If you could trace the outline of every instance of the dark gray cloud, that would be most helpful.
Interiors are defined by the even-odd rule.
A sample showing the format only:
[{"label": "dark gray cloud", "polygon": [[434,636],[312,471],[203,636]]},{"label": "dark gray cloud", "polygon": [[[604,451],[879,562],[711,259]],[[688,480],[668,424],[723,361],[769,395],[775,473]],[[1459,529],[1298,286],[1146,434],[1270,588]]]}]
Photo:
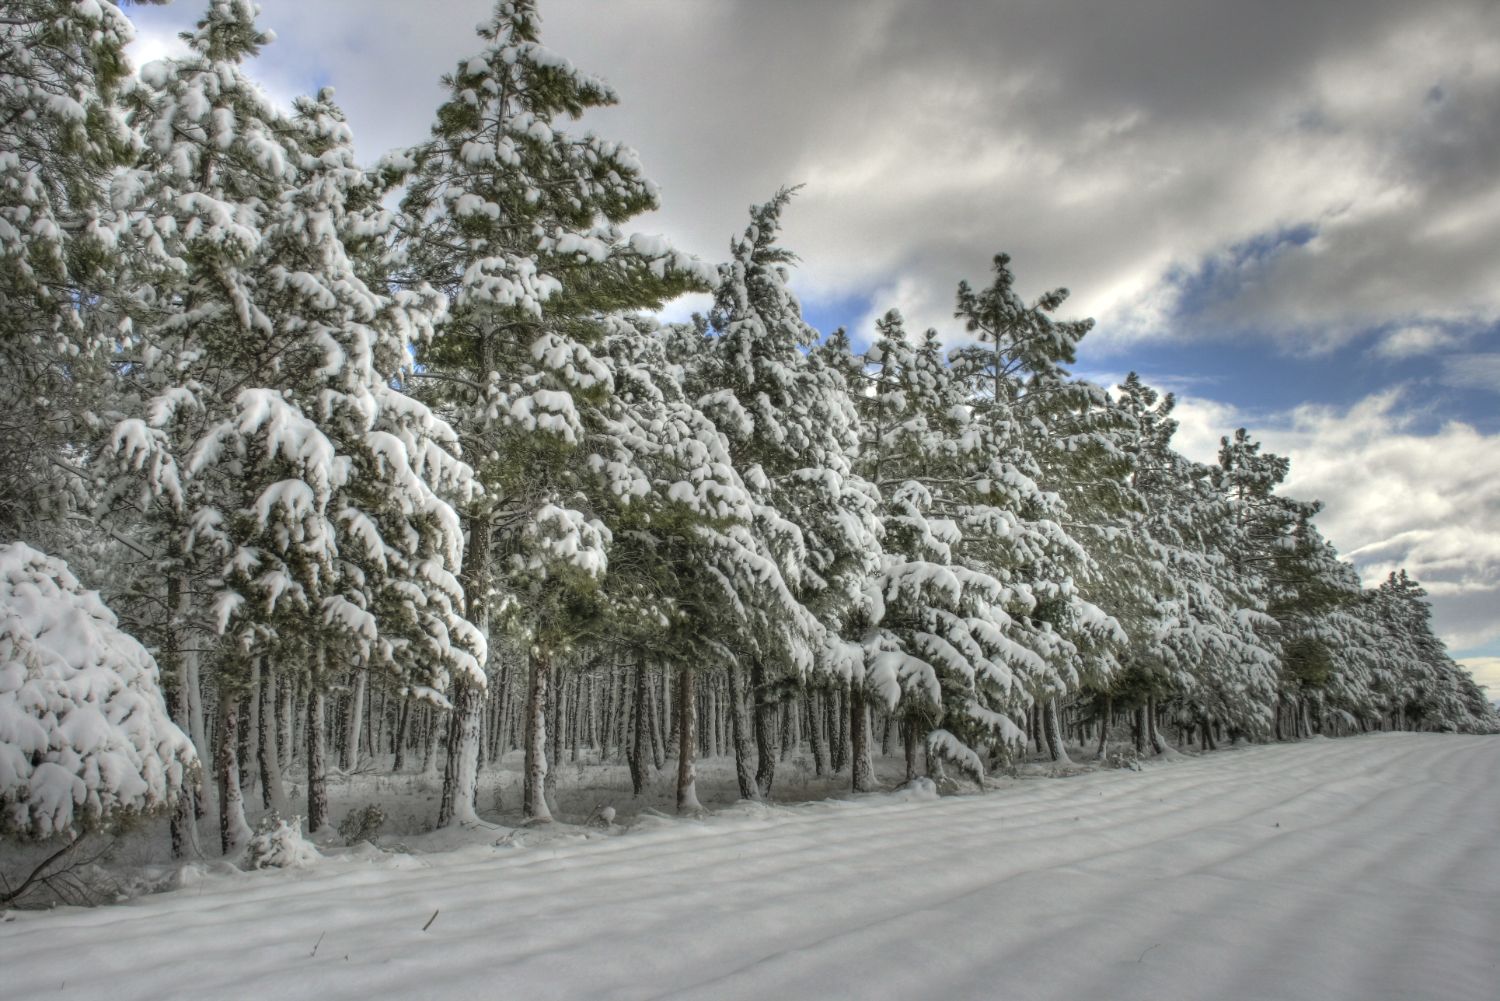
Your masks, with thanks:
[{"label": "dark gray cloud", "polygon": [[[664,210],[641,226],[666,231],[691,251],[716,259],[750,204],[787,182],[809,185],[788,217],[788,240],[803,254],[802,288],[813,295],[873,295],[875,309],[902,304],[917,323],[944,322],[956,278],[982,274],[991,253],[1010,250],[1028,287],[1072,286],[1077,310],[1098,316],[1102,340],[1251,332],[1308,344],[1339,343],[1373,328],[1494,322],[1500,310],[1500,55],[1500,5],[1482,2],[1363,0],[1237,4],[1159,0],[1126,4],[937,2],[930,0],[610,0],[543,0],[547,43],[617,86],[623,103],[587,123],[635,146],[663,189]],[[438,94],[435,78],[474,46],[472,27],[489,13],[488,0],[412,3],[394,0],[263,0],[264,20],[282,34],[261,64],[275,90],[335,83],[369,155],[422,137]],[[1311,227],[1312,240],[1246,259],[1233,250],[1290,227]],[[1208,267],[1218,280],[1208,289],[1181,281]],[[192,0],[180,0],[172,17],[191,19]]]}]

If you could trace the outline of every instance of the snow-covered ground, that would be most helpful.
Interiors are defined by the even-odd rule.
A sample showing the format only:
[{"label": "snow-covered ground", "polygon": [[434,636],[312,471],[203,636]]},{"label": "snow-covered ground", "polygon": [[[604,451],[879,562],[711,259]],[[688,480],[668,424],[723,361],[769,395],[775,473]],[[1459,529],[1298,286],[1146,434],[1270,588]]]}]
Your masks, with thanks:
[{"label": "snow-covered ground", "polygon": [[426,856],[357,851],[302,870],[206,873],[185,888],[115,907],[12,913],[0,925],[0,998],[393,998],[1014,999],[1484,999],[1500,998],[1500,738],[1378,733],[1344,740],[1257,747],[1063,779],[1020,779],[995,792],[935,799],[910,792],[771,809],[743,803],[702,820],[639,818],[625,831],[492,832],[498,839]]}]

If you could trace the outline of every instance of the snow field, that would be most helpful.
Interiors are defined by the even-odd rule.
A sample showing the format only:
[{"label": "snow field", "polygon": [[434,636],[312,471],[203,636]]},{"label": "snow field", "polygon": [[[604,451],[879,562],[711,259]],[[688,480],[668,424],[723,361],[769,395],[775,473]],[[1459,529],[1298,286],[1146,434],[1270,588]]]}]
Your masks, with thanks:
[{"label": "snow field", "polygon": [[1500,995],[1500,741],[1482,737],[1382,734],[1341,740],[1261,747],[1064,780],[1018,782],[998,792],[930,800],[902,792],[791,807],[744,804],[697,821],[641,819],[623,835],[496,830],[498,842],[427,856],[356,854],[305,870],[210,874],[194,885],[117,908],[18,913],[0,927],[6,997],[129,998],[824,998],[1184,999],[1235,998],[1486,999]]}]

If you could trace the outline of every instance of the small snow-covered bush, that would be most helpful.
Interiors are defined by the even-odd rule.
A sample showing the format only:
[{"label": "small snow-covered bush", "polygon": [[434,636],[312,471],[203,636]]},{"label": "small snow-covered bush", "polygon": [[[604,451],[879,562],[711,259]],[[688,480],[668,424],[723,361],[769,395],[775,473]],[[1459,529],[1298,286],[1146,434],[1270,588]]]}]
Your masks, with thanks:
[{"label": "small snow-covered bush", "polygon": [[19,543],[0,545],[0,833],[39,839],[103,827],[124,816],[153,812],[170,805],[198,766],[192,744],[168,716],[159,685],[158,668],[149,651],[124,631],[96,592],[83,589],[64,562]]},{"label": "small snow-covered bush", "polygon": [[301,816],[284,819],[273,811],[260,820],[254,835],[248,845],[247,863],[251,869],[302,867],[316,862],[322,857],[314,845],[301,834]]},{"label": "small snow-covered bush", "polygon": [[347,845],[351,846],[363,841],[372,841],[386,819],[386,814],[377,804],[371,803],[362,808],[353,810],[346,814],[338,825],[338,833]]}]

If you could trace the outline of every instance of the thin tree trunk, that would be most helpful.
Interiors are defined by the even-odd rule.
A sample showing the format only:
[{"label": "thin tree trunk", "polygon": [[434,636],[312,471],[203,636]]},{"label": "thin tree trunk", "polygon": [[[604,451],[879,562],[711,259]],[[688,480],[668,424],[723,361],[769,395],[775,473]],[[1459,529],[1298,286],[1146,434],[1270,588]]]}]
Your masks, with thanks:
[{"label": "thin tree trunk", "polygon": [[[167,694],[170,715],[183,731],[191,733],[189,679],[182,627],[187,608],[187,598],[181,577],[172,574],[167,581],[167,606],[172,616],[167,626],[160,663],[164,675],[175,674],[176,685]],[[173,858],[186,858],[189,841],[197,847],[197,811],[201,811],[205,780],[203,763],[210,760],[202,755],[203,746],[194,740],[200,764],[186,777],[191,783],[185,782],[171,817],[170,834]]]},{"label": "thin tree trunk", "polygon": [[665,744],[665,726],[658,702],[658,687],[652,683],[648,673],[647,705],[645,711],[650,724],[649,731],[654,769],[659,772],[665,767],[667,750]]},{"label": "thin tree trunk", "polygon": [[[423,724],[424,749],[422,771],[424,775],[437,775],[437,766],[438,750],[442,741],[443,731],[436,707],[429,705],[424,707]],[[441,717],[445,721],[447,717]]]},{"label": "thin tree trunk", "polygon": [[839,710],[837,717],[838,736],[835,744],[833,768],[834,772],[841,772],[849,760],[850,738],[849,686],[846,681],[837,691]]},{"label": "thin tree trunk", "polygon": [[1147,727],[1148,745],[1151,749],[1153,754],[1163,754],[1167,749],[1167,742],[1158,729],[1157,722],[1158,705],[1155,696],[1149,696],[1147,704]]},{"label": "thin tree trunk", "polygon": [[547,739],[550,750],[547,760],[548,764],[543,784],[543,794],[551,812],[558,813],[557,786],[562,756],[561,730],[565,704],[566,690],[560,665],[552,664],[550,668],[549,685],[550,702],[547,716],[548,724]]},{"label": "thin tree trunk", "polygon": [[648,683],[645,663],[638,663],[635,669],[635,692],[634,728],[629,756],[629,768],[634,796],[639,796],[645,788],[645,773],[647,756],[650,752],[650,716],[647,705],[648,697]]},{"label": "thin tree trunk", "polygon": [[245,818],[242,794],[239,782],[239,767],[237,753],[239,718],[239,696],[221,687],[219,694],[219,710],[216,768],[219,797],[219,820],[222,853],[228,855],[247,844],[251,833]]},{"label": "thin tree trunk", "polygon": [[824,739],[821,703],[823,697],[820,691],[813,689],[808,692],[807,704],[806,708],[808,717],[808,734],[812,752],[815,774],[821,778],[827,767],[827,751]]},{"label": "thin tree trunk", "polygon": [[678,735],[678,709],[672,688],[672,672],[669,667],[662,670],[662,706],[665,719],[665,747],[670,748],[676,747],[680,741]]},{"label": "thin tree trunk", "polygon": [[764,667],[758,656],[751,661],[751,696],[753,700],[753,714],[757,764],[755,778],[759,798],[767,800],[770,796],[776,769],[776,760],[775,703],[771,700],[766,687]]},{"label": "thin tree trunk", "polygon": [[308,832],[316,833],[328,824],[328,800],[326,782],[326,747],[324,733],[325,697],[321,684],[321,667],[324,655],[320,648],[316,655],[317,663],[308,685],[306,721],[303,727],[306,747]]},{"label": "thin tree trunk", "polygon": [[290,678],[282,683],[281,706],[279,714],[279,725],[280,759],[284,766],[290,766],[296,753],[297,743],[295,739],[296,709],[296,699],[295,686]]},{"label": "thin tree trunk", "polygon": [[739,794],[742,799],[755,799],[760,794],[752,764],[752,753],[749,715],[745,702],[743,669],[731,663],[728,669],[728,697]]},{"label": "thin tree trunk", "polygon": [[677,697],[678,703],[679,756],[676,795],[676,810],[678,814],[700,813],[702,809],[696,794],[696,775],[694,759],[696,748],[696,706],[694,692],[694,676],[686,666],[679,669]]},{"label": "thin tree trunk", "polygon": [[850,728],[852,753],[851,784],[854,792],[868,792],[874,790],[874,778],[869,746],[870,719],[868,705],[861,687],[857,685],[850,685],[849,708],[851,716]]},{"label": "thin tree trunk", "polygon": [[1102,716],[1098,717],[1096,721],[1098,728],[1098,743],[1095,756],[1096,760],[1103,761],[1107,759],[1108,734],[1112,713],[1112,695],[1106,695]]},{"label": "thin tree trunk", "polygon": [[353,689],[350,696],[348,714],[345,721],[342,767],[346,773],[354,773],[359,761],[359,736],[365,711],[368,671],[362,668],[356,670]]},{"label": "thin tree trunk", "polygon": [[1071,763],[1063,738],[1059,717],[1058,702],[1057,696],[1048,700],[1043,711],[1043,726],[1049,754],[1053,762],[1066,763]]},{"label": "thin tree trunk", "polygon": [[784,761],[788,758],[795,746],[800,712],[800,696],[782,702],[778,712],[780,732],[780,741],[779,760]]},{"label": "thin tree trunk", "polygon": [[242,710],[241,728],[239,734],[239,771],[242,796],[251,794],[259,783],[260,698],[261,660],[255,657],[252,661],[247,697],[241,699]]},{"label": "thin tree trunk", "polygon": [[260,700],[259,731],[259,766],[263,803],[266,808],[273,809],[283,816],[288,814],[288,802],[283,784],[279,751],[277,716],[278,704],[276,670],[267,662],[262,665],[260,690],[252,696]]},{"label": "thin tree trunk", "polygon": [[400,703],[398,719],[394,740],[394,754],[393,771],[397,773],[401,772],[405,762],[405,747],[412,700],[409,696],[403,695]]},{"label": "thin tree trunk", "polygon": [[535,651],[530,658],[530,679],[525,732],[525,752],[523,786],[523,814],[527,820],[536,823],[551,822],[552,816],[545,799],[545,782],[548,769],[546,730],[546,716],[550,665],[545,654]]},{"label": "thin tree trunk", "polygon": [[902,730],[903,745],[906,771],[906,781],[909,783],[919,776],[917,761],[917,751],[919,736],[918,728],[915,717],[909,715],[905,718]]}]

